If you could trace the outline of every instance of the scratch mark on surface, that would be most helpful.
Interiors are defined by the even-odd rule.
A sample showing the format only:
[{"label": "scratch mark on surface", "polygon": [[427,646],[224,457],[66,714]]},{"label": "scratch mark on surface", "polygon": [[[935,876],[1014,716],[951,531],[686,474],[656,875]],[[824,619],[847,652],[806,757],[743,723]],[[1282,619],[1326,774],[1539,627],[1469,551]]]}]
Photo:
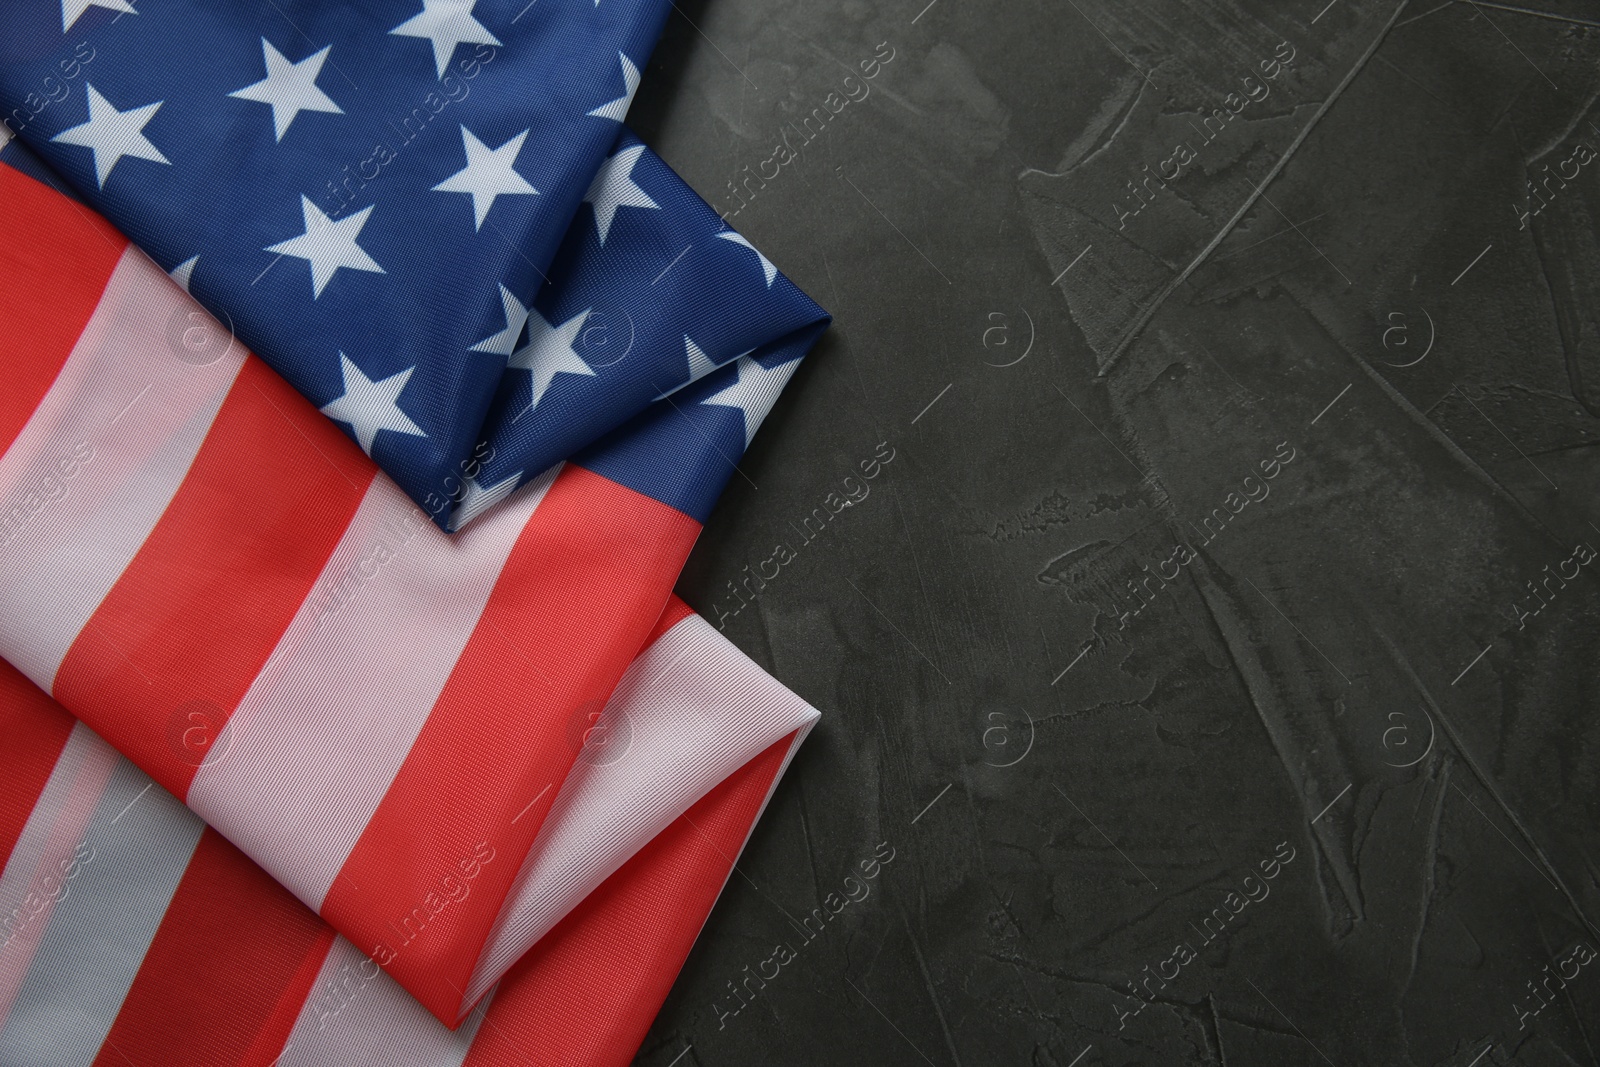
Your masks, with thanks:
[{"label": "scratch mark on surface", "polygon": [[1531,526],[1544,532],[1558,544],[1562,541],[1543,519],[1534,513],[1459,446],[1438,424],[1418,410],[1412,402],[1380,373],[1335,338],[1324,331],[1323,335],[1414,424],[1444,449],[1463,470],[1489,488],[1496,498],[1513,509],[1518,516]]},{"label": "scratch mark on surface", "polygon": [[919,943],[911,929],[906,913],[902,907],[900,911],[902,923],[909,941],[933,1009],[940,1026],[948,1050],[956,1067],[961,1067],[961,1061],[958,1053],[938,995],[934,987],[927,964]]},{"label": "scratch mark on surface", "polygon": [[1136,928],[1171,902],[1182,898],[1191,892],[1214,881],[1224,873],[1222,867],[1215,867],[1197,879],[1178,889],[1121,922],[1086,940],[1070,946],[1070,954],[1077,955],[1099,947],[1120,933]]},{"label": "scratch mark on surface", "polygon": [[1443,815],[1448,792],[1451,763],[1447,757],[1439,762],[1441,767],[1437,775],[1438,789],[1428,833],[1423,861],[1423,884],[1417,924],[1410,946],[1407,976],[1397,997],[1397,1003],[1403,1003],[1418,969],[1422,941],[1427,929],[1436,887],[1436,874]]},{"label": "scratch mark on surface", "polygon": [[1524,53],[1498,25],[1488,18],[1487,14],[1482,9],[1482,5],[1475,0],[1466,0],[1466,2],[1471,3],[1474,8],[1495,31],[1535,70],[1541,75],[1551,87],[1559,92],[1560,90],[1556,83]]},{"label": "scratch mark on surface", "polygon": [[1443,2],[1427,10],[1402,21],[1396,23],[1396,28],[1402,27],[1421,20],[1455,5],[1456,0],[1443,0]]},{"label": "scratch mark on surface", "polygon": [[[1538,861],[1534,865],[1566,900],[1574,915],[1593,935],[1600,937],[1600,928],[1582,909],[1575,895],[1567,886],[1545,852],[1506,799],[1492,778],[1482,768],[1452,722],[1394,643],[1382,630],[1374,627],[1374,631],[1389,651],[1392,658],[1424,700],[1458,756],[1518,833],[1529,845]],[[1487,820],[1498,830],[1492,820]]]},{"label": "scratch mark on surface", "polygon": [[[1285,774],[1289,786],[1304,806],[1306,793],[1305,774],[1296,770],[1297,744],[1283,715],[1273,712],[1268,706],[1273,696],[1271,677],[1250,652],[1250,647],[1240,635],[1245,628],[1244,623],[1227,610],[1234,597],[1215,579],[1203,555],[1188,567],[1193,585],[1225,655],[1262,727],[1271,748]],[[1346,907],[1358,919],[1364,919],[1365,912],[1353,859],[1313,825],[1312,832],[1327,858]],[[1326,771],[1353,779],[1353,775],[1340,759],[1336,767],[1328,767]],[[1250,656],[1251,665],[1248,671],[1242,659]],[[1230,617],[1225,621],[1222,614],[1225,610]]]},{"label": "scratch mark on surface", "polygon": [[816,863],[815,848],[810,830],[808,808],[804,786],[805,780],[803,776],[797,776],[797,788],[802,836],[813,878],[815,897],[820,900],[824,896]]},{"label": "scratch mark on surface", "polygon": [[1210,1039],[1214,1041],[1218,1067],[1227,1067],[1226,1057],[1222,1042],[1221,1031],[1221,1017],[1217,1010],[1215,996],[1208,992],[1205,999],[1210,1012],[1209,1028],[1210,1032]]},{"label": "scratch mark on surface", "polygon": [[[1483,7],[1571,24],[1600,28],[1600,21],[1575,17],[1562,14],[1485,0],[1475,0],[1472,6]],[[1461,0],[1452,0],[1453,3]]]},{"label": "scratch mark on surface", "polygon": [[1246,583],[1281,617],[1286,621],[1315,652],[1349,685],[1350,680],[1295,623],[1248,578],[1241,576]]},{"label": "scratch mark on surface", "polygon": [[1097,377],[1104,377],[1140,336],[1144,328],[1176,290],[1201,266],[1253,208],[1262,194],[1284,169],[1320,122],[1359,74],[1363,72],[1409,4],[1409,0],[1402,0],[1388,20],[1344,77],[1318,108],[1256,188],[1187,266],[1165,286],[1138,316],[1097,372]]}]

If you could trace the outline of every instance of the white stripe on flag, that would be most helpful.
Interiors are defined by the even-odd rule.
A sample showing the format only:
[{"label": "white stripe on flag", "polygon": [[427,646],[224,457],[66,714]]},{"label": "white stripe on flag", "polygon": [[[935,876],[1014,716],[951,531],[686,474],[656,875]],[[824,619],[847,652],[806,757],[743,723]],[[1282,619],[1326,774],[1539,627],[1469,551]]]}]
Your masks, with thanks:
[{"label": "white stripe on flag", "polygon": [[0,1024],[2,1028],[50,919],[55,900],[71,892],[69,871],[75,874],[70,862],[113,770],[120,758],[114,750],[82,723],[75,723],[48,779],[27,820],[0,877]]},{"label": "white stripe on flag", "polygon": [[206,367],[182,362],[168,344],[168,333],[184,328],[186,310],[199,311],[160,268],[131,246],[124,253],[61,373],[0,463],[0,638],[12,663],[47,692],[68,649],[137,552],[178,489],[246,358],[240,345]]},{"label": "white stripe on flag", "polygon": [[[455,537],[443,533],[386,477],[375,478],[312,591],[211,749],[188,792],[185,802],[316,911],[401,767],[469,639],[516,540],[560,469],[558,464],[508,503]],[[314,828],[314,833],[284,834],[282,827]]]},{"label": "white stripe on flag", "polygon": [[814,725],[820,714],[773,679],[699,615],[689,615],[670,629],[629,666],[606,708],[608,743],[626,747],[593,763],[580,754],[521,870],[463,1000],[469,1004],[587,895],[704,794],[781,738]]},{"label": "white stripe on flag", "polygon": [[335,938],[310,995],[305,1002],[275,1067],[388,1067],[401,1063],[410,1067],[460,1067],[493,997],[487,997],[452,1033],[346,939]]},{"label": "white stripe on flag", "polygon": [[0,1064],[49,1064],[53,1067],[87,1067],[95,1061],[140,968],[203,831],[204,824],[129,762],[118,759],[84,831],[83,841],[93,854],[55,905],[0,1035]]},{"label": "white stripe on flag", "polygon": [[119,261],[92,316],[53,385],[0,462],[0,644],[13,664],[48,692],[65,654],[148,536],[180,485],[243,363],[246,351],[237,344],[209,366],[197,366],[178,358],[168,339],[175,329],[180,339],[196,306],[153,262],[131,246]]}]

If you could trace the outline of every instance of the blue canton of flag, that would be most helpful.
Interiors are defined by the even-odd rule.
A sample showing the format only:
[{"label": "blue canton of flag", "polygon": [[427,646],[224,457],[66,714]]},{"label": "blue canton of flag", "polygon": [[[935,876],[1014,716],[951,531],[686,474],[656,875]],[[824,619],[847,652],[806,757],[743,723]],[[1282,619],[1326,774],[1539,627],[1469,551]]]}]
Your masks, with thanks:
[{"label": "blue canton of flag", "polygon": [[[11,0],[0,40],[0,118],[247,344],[348,432],[415,500],[456,496],[509,360],[507,314],[531,301],[619,129],[668,6],[660,0],[372,0],[361,5],[301,0],[245,5],[172,0]],[[441,524],[452,511],[433,508]]]},{"label": "blue canton of flag", "polygon": [[[503,329],[479,344],[509,355],[510,364],[487,423],[481,468],[458,496],[450,528],[458,528],[553,463],[589,445],[635,412],[659,408],[649,419],[688,425],[718,446],[689,464],[681,449],[636,449],[630,463],[594,469],[704,521],[753,430],[799,359],[828,325],[829,316],[733,229],[629,130],[624,130],[592,183],[531,310],[506,292]],[[703,389],[685,388],[715,374]],[[628,440],[645,440],[632,426]],[[599,451],[579,457],[587,466]]]},{"label": "blue canton of flag", "polygon": [[689,384],[573,457],[571,462],[679,510],[704,523],[748,445],[812,343],[813,337],[800,330]]}]

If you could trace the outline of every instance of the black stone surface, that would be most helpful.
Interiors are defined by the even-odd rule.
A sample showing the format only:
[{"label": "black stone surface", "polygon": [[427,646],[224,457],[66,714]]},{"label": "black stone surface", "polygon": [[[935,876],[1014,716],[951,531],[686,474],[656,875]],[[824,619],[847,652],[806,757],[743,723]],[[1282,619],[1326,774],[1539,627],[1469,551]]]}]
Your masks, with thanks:
[{"label": "black stone surface", "polygon": [[632,120],[673,166],[837,318],[760,433],[690,562],[680,592],[824,716],[770,806],[639,1057],[639,1064],[1288,1065],[1600,1064],[1600,734],[1596,681],[1600,430],[1600,3],[1355,0],[685,0],[647,73]]}]

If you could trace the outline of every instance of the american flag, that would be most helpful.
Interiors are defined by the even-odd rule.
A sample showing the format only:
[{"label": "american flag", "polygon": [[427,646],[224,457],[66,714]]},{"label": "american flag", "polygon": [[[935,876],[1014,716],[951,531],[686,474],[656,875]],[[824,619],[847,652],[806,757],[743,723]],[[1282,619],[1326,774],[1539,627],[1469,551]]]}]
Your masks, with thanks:
[{"label": "american flag", "polygon": [[292,0],[252,6],[185,0],[16,0],[8,4],[0,58],[0,99],[6,125],[305,397],[340,425],[439,526],[457,528],[512,490],[645,409],[654,399],[746,354],[765,366],[806,351],[827,316],[621,126],[669,4],[661,0],[375,0],[363,4]]},{"label": "american flag", "polygon": [[[11,374],[0,407],[0,655],[249,856],[448,1025],[456,1024],[523,951],[708,791],[775,745],[796,743],[816,714],[789,693],[734,699],[759,681],[708,625],[668,599],[703,517],[804,352],[804,338],[744,356],[665,397],[600,441],[546,470],[459,535],[442,533],[339,427],[238,344],[156,265],[103,220],[50,185],[45,167],[15,142],[0,153],[0,197],[17,223],[0,235],[0,354]],[[628,692],[634,661],[650,661],[661,720],[634,719],[635,747],[614,771],[584,745],[607,705]]]},{"label": "american flag", "polygon": [[[428,1014],[363,952],[314,915],[232,845],[7,665],[0,663],[0,729],[8,739],[7,777],[0,806],[0,1063],[138,1066],[181,1063],[323,1067],[422,1064],[432,1067],[509,1067],[531,1062],[622,1066],[631,1060],[794,748],[810,723],[779,739],[670,817],[563,916],[453,1031]],[[660,634],[629,671],[638,681],[621,687],[610,708],[641,731],[675,702],[671,684],[646,661],[672,652],[676,632],[697,618],[675,603]],[[731,667],[707,713],[733,715],[739,704],[796,701],[725,644],[719,651]],[[556,833],[597,829],[570,779],[552,821]],[[612,816],[628,817],[622,797],[589,790],[594,800],[615,804]]]}]

